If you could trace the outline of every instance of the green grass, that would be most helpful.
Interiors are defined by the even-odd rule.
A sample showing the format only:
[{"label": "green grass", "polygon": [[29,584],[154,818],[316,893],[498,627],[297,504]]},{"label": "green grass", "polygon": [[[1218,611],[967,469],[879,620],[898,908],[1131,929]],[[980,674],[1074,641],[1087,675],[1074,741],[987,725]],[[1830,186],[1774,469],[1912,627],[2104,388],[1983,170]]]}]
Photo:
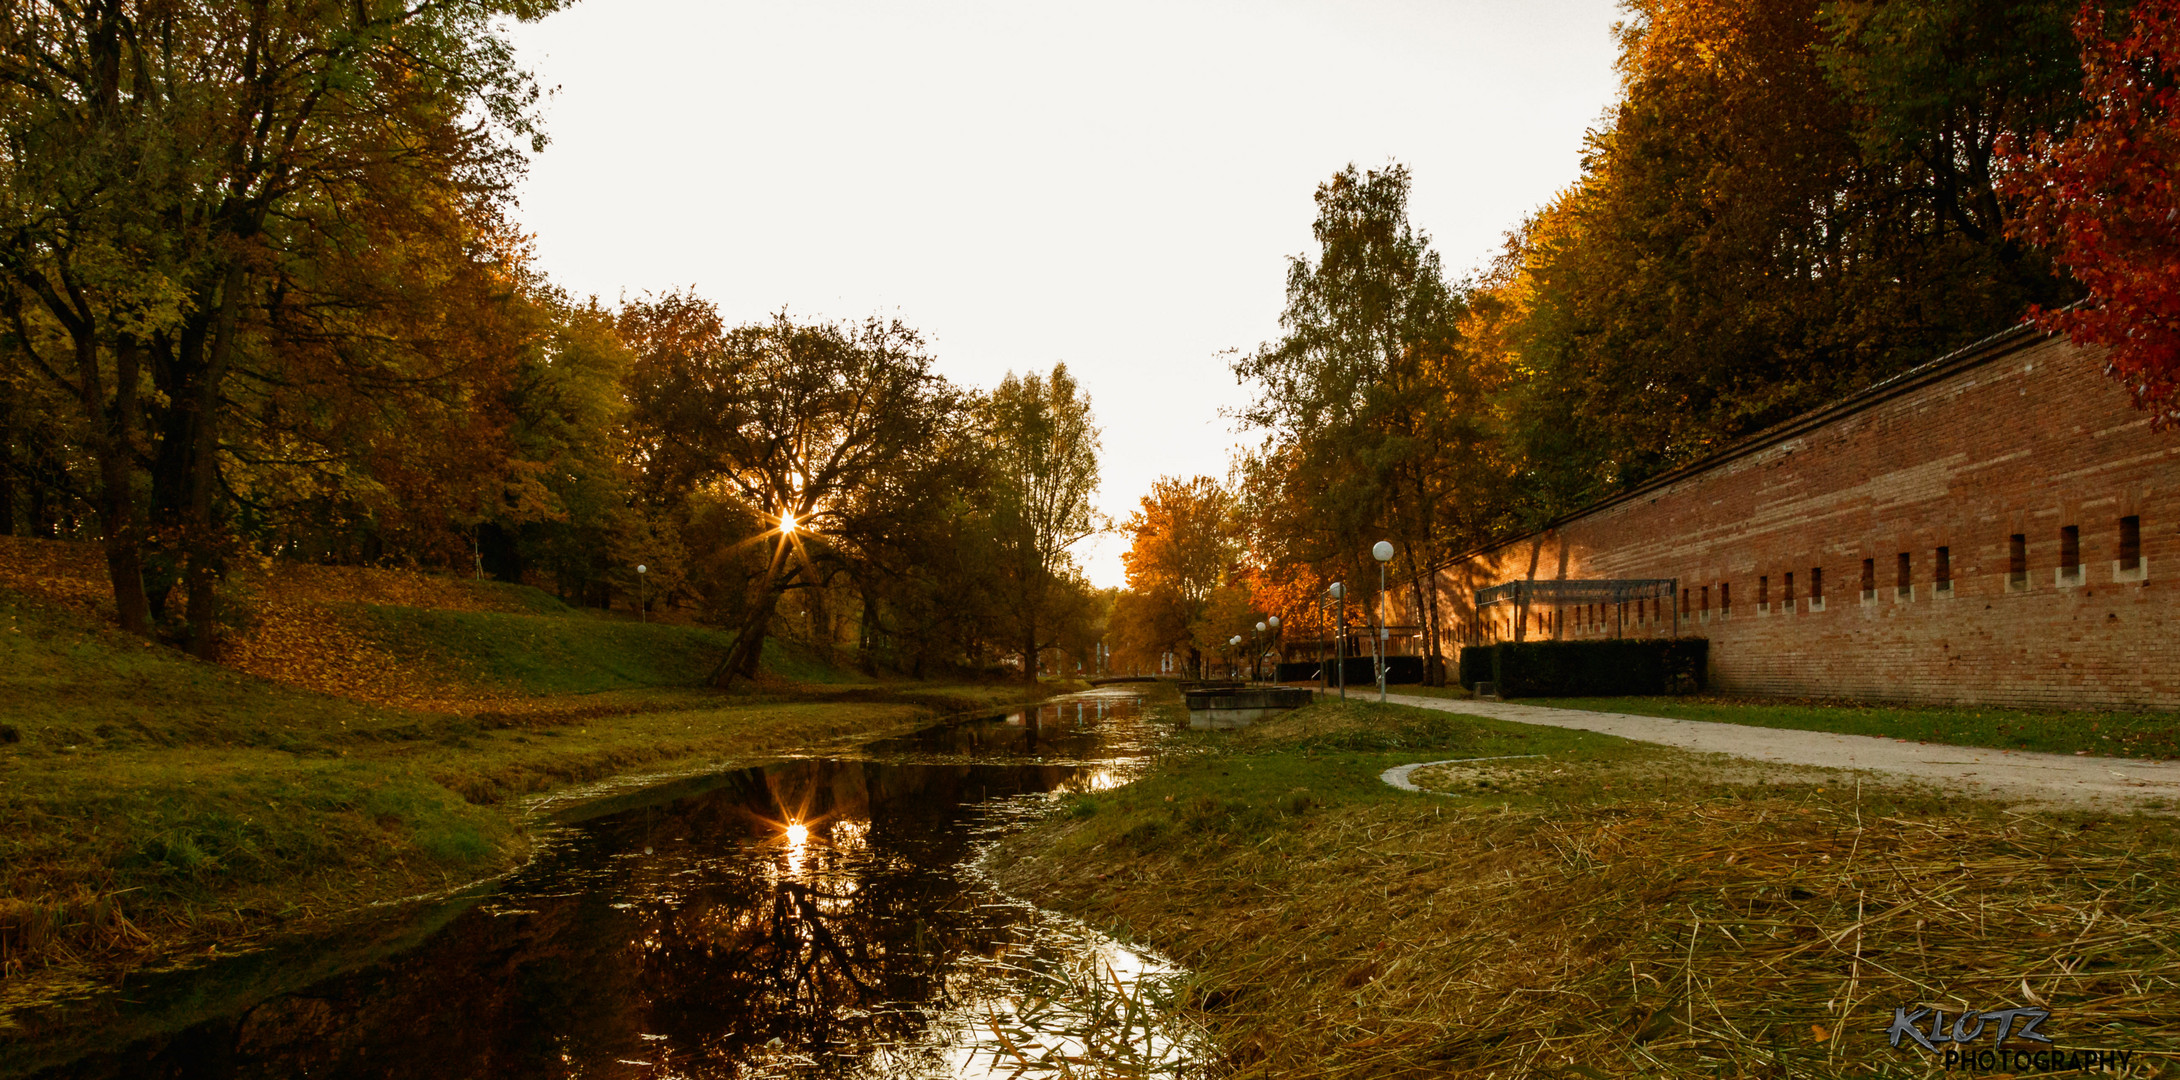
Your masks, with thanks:
[{"label": "green grass", "polygon": [[764,670],[777,677],[808,685],[836,686],[866,683],[872,681],[866,676],[827,662],[805,645],[772,636],[764,642],[761,660]]},{"label": "green grass", "polygon": [[2133,758],[2180,758],[2180,715],[2168,712],[2043,711],[1979,706],[1941,707],[1817,701],[1784,701],[1714,697],[1621,697],[1524,700],[1523,704],[1780,728],[1887,737],[1922,742],[2071,754],[2079,752]]},{"label": "green grass", "polygon": [[1078,819],[1098,819],[1086,835],[1139,851],[1159,850],[1180,839],[1214,837],[1252,844],[1279,830],[1289,820],[1329,805],[1349,806],[1428,798],[1383,784],[1379,774],[1392,766],[1439,759],[1536,755],[1589,764],[1629,764],[1655,755],[1656,750],[1615,737],[1577,730],[1537,727],[1373,702],[1333,700],[1298,710],[1272,722],[1233,732],[1180,732],[1175,741],[1185,750],[1136,783],[1071,802],[1069,811]]},{"label": "green grass", "polygon": [[[533,694],[588,694],[639,688],[702,685],[732,643],[734,634],[704,627],[636,622],[569,609],[537,614],[459,611],[357,604],[345,611],[372,638],[405,659],[424,660],[461,679],[482,684],[515,688]],[[842,684],[869,680],[822,662],[806,649],[779,639],[766,640],[763,666],[775,676],[802,683]],[[557,605],[545,593],[527,590]]]},{"label": "green grass", "polygon": [[284,919],[321,917],[373,900],[422,892],[497,872],[528,849],[525,795],[628,773],[685,771],[908,730],[951,712],[999,708],[1058,691],[1054,686],[877,684],[835,670],[786,642],[767,648],[772,671],[826,685],[742,687],[730,694],[698,685],[724,647],[725,634],[686,627],[637,624],[575,611],[530,615],[357,608],[373,639],[456,675],[539,694],[534,710],[466,716],[390,707],[308,692],[200,661],[117,632],[87,615],[0,591],[0,822],[0,948],[0,967],[112,957],[261,930]]},{"label": "green grass", "polygon": [[111,749],[195,746],[308,748],[325,732],[355,732],[414,723],[423,715],[309,694],[189,658],[173,650],[122,634],[70,611],[29,602],[0,591],[0,751],[56,751],[71,747]]},{"label": "green grass", "polygon": [[577,610],[550,593],[536,587],[489,580],[479,580],[466,583],[469,589],[487,596],[499,596],[519,605],[536,614],[552,615],[573,613]]}]

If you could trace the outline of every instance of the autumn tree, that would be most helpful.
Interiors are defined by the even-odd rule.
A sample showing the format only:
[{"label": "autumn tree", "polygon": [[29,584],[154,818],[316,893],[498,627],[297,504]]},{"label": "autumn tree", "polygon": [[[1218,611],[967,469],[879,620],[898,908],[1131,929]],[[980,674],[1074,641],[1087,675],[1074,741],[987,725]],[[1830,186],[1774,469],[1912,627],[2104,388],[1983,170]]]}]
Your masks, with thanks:
[{"label": "autumn tree", "polygon": [[2088,114],[2066,131],[2040,131],[2006,146],[2006,192],[2023,208],[2016,234],[2051,251],[2089,294],[2080,306],[2038,312],[2042,325],[2107,349],[2107,369],[2163,429],[2180,422],[2180,225],[2180,184],[2176,184],[2175,163],[2180,161],[2180,4],[2170,0],[2139,0],[2121,11],[2085,4],[2072,25],[2083,69],[2080,92]]},{"label": "autumn tree", "polygon": [[[155,600],[145,588],[147,543],[169,551],[187,595],[185,628],[192,649],[208,656],[218,644],[214,586],[229,544],[223,471],[237,374],[291,284],[325,281],[326,261],[368,256],[346,215],[365,207],[467,207],[499,198],[519,165],[517,142],[537,137],[528,109],[537,93],[518,68],[495,20],[536,17],[558,6],[552,0],[208,4],[102,0],[84,4],[14,4],[0,18],[0,125],[10,161],[0,213],[0,299],[26,362],[77,403],[86,448],[97,463],[97,501],[119,616],[126,629],[148,633]],[[283,381],[280,350],[259,350],[260,377]],[[140,459],[150,457],[148,507],[135,494]],[[383,324],[357,341],[386,341]]]},{"label": "autumn tree", "polygon": [[[679,541],[680,521],[634,491],[637,473],[628,442],[628,405],[622,390],[633,357],[618,330],[616,315],[593,300],[580,304],[543,290],[534,299],[548,319],[546,331],[520,353],[505,385],[506,466],[481,473],[474,510],[462,518],[474,537],[473,550],[480,569],[503,581],[524,582],[533,572],[553,584],[563,599],[605,605],[615,591],[661,600],[679,591],[686,581],[686,557]],[[632,569],[647,566],[646,583],[639,589]]]},{"label": "autumn tree", "polygon": [[1038,656],[1077,628],[1091,607],[1088,588],[1069,551],[1102,527],[1091,501],[1098,486],[1099,433],[1093,421],[1090,399],[1061,363],[1048,373],[1009,374],[983,402],[979,412],[992,446],[994,497],[991,520],[998,546],[1001,597],[1028,677],[1035,677]]},{"label": "autumn tree", "polygon": [[1115,602],[1114,631],[1120,642],[1115,652],[1142,660],[1173,651],[1186,655],[1188,668],[1201,672],[1205,651],[1198,639],[1215,593],[1233,575],[1242,550],[1234,514],[1234,498],[1215,479],[1200,476],[1189,479],[1160,478],[1121,528],[1132,537],[1130,549],[1123,555],[1128,590]]},{"label": "autumn tree", "polygon": [[1518,455],[1538,469],[1529,498],[1547,516],[1640,481],[1799,412],[1995,331],[2033,304],[2072,298],[2046,258],[2006,237],[2006,208],[1994,197],[1991,155],[1996,138],[2066,111],[2058,93],[2074,61],[2051,34],[2056,1],[1908,0],[1862,3],[1647,0],[1622,28],[1622,96],[1606,127],[1592,135],[1582,177],[1520,232],[1515,274],[1498,279],[1518,292],[1519,322],[1504,328],[1526,373],[1511,390],[1508,412]]},{"label": "autumn tree", "polygon": [[1426,625],[1426,654],[1438,657],[1436,579],[1428,570],[1462,543],[1475,541],[1464,508],[1491,500],[1492,432],[1482,382],[1456,345],[1463,300],[1446,282],[1438,256],[1407,218],[1411,176],[1398,164],[1362,173],[1350,166],[1317,189],[1316,256],[1291,259],[1281,338],[1237,359],[1234,373],[1257,392],[1241,419],[1266,433],[1264,444],[1243,460],[1254,545],[1260,561],[1324,579],[1376,580],[1361,572],[1364,551],[1378,538],[1395,539],[1403,582]]}]

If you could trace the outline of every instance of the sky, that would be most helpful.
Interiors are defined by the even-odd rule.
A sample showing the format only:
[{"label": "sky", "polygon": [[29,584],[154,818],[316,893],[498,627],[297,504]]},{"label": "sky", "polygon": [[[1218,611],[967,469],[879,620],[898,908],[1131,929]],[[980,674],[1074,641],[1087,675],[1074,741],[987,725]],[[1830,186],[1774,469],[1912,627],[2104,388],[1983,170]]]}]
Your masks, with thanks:
[{"label": "sky", "polygon": [[[1406,164],[1414,176],[1409,215],[1457,277],[1484,266],[1508,231],[1577,177],[1583,140],[1615,98],[1614,0],[1369,0],[1057,4],[851,0],[586,0],[512,33],[521,60],[552,93],[543,111],[551,142],[523,183],[519,215],[545,272],[564,288],[610,302],[687,286],[716,303],[730,322],[756,321],[783,309],[801,319],[899,318],[923,333],[942,374],[960,384],[989,389],[1008,373],[1067,364],[1089,393],[1103,434],[1101,510],[1119,524],[1161,475],[1226,477],[1235,444],[1258,440],[1222,414],[1249,399],[1228,368],[1232,354],[1276,337],[1289,258],[1311,254],[1314,188],[1346,165]],[[1075,551],[1096,586],[1123,585],[1124,534],[1088,540]]]}]

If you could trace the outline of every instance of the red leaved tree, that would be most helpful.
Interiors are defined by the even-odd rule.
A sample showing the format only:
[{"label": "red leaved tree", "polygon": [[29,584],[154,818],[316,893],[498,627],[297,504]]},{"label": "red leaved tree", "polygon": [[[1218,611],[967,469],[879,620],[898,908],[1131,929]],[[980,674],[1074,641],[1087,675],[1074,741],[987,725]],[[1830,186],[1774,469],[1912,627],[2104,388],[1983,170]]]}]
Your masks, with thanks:
[{"label": "red leaved tree", "polygon": [[2057,311],[2035,310],[2038,323],[2082,343],[2108,346],[2108,373],[2123,382],[2160,429],[2180,424],[2180,193],[2174,174],[2180,166],[2180,0],[2139,0],[2122,16],[2088,4],[2077,17],[2074,30],[2083,50],[2085,116],[2063,136],[2047,133],[2003,147],[2010,173],[2001,188],[2024,207],[2016,235],[2050,250],[2090,294],[2082,303]]}]

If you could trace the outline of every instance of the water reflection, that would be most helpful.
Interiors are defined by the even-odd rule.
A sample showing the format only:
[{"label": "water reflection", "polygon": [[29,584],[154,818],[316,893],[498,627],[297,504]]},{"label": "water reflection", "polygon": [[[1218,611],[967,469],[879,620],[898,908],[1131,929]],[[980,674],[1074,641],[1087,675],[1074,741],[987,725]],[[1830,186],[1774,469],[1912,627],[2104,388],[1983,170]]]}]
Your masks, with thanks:
[{"label": "water reflection", "polygon": [[[970,863],[979,846],[1034,804],[1073,791],[1107,788],[1131,776],[1158,735],[1137,718],[1131,697],[1106,694],[873,745],[859,758],[796,761],[724,775],[708,790],[575,825],[548,855],[417,948],[188,1028],[75,1063],[46,1075],[92,1077],[481,1077],[1006,1076],[1016,1063],[995,1061],[991,1027],[1046,1019],[1069,985],[1141,996],[1156,990],[1172,969],[1031,907],[1006,901],[979,879]],[[1180,1035],[1149,1033],[1144,1046],[1172,1057]],[[1025,999],[1047,1012],[1023,1017]]]}]

